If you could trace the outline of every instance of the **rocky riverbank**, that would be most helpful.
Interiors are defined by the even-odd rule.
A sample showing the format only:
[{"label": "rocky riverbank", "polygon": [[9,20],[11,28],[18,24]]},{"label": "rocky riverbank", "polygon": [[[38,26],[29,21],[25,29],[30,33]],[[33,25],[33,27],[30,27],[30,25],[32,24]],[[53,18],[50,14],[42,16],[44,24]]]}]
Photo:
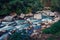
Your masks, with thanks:
[{"label": "rocky riverbank", "polygon": [[[3,21],[8,22],[7,24],[9,24],[9,22],[11,22],[12,21],[13,23],[10,23],[11,26],[8,25],[5,27],[4,28],[7,28],[7,29],[10,28],[10,27],[13,26],[13,28],[17,28],[18,30],[22,30],[18,28],[21,28],[20,26],[22,26],[22,27],[25,26],[23,24],[30,24],[30,26],[27,28],[24,27],[24,30],[27,30],[28,32],[27,32],[29,34],[32,39],[36,39],[36,40],[39,40],[41,38],[42,30],[46,28],[49,28],[51,24],[52,24],[58,21],[60,17],[59,16],[53,13],[56,13],[56,12],[51,12],[51,11],[39,11],[39,12],[37,12],[36,14],[32,15],[30,14],[29,18],[28,16],[25,17],[25,15],[24,14],[22,14],[18,16],[15,14],[15,15],[9,15],[9,16],[7,16],[2,19],[2,18],[0,22],[1,22],[1,25]],[[13,30],[8,32],[9,35],[6,35],[6,38],[3,38],[6,39],[9,35],[12,35],[12,33],[14,33],[14,31],[16,31],[16,29],[12,29]],[[20,23],[19,21],[17,23],[15,26],[15,24],[17,20],[20,20],[21,21],[21,18],[22,20],[26,20],[25,22]],[[6,29],[5,30],[1,30],[1,33],[4,34],[6,32]],[[19,26],[16,26],[16,25],[19,24]],[[50,15],[50,14],[54,14],[54,15]],[[47,13],[49,13],[47,14]],[[13,21],[12,20],[13,20]],[[27,22],[26,22],[27,21]],[[23,25],[23,26],[22,25]],[[7,27],[8,26],[8,27]],[[3,28],[2,28],[3,29]],[[44,34],[45,35],[45,34]],[[4,37],[5,37],[5,36]],[[36,39],[37,38],[37,39]]]}]

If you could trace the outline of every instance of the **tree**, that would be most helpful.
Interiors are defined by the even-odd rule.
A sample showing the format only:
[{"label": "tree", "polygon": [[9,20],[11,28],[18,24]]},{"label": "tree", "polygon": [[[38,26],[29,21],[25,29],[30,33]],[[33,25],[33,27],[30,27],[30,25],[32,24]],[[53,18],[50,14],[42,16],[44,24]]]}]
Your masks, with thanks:
[{"label": "tree", "polygon": [[51,8],[51,10],[54,11],[60,12],[60,1],[59,3],[60,0],[51,0],[51,5],[52,3]]},{"label": "tree", "polygon": [[0,15],[8,14],[12,11],[14,11],[18,14],[23,13],[27,13],[35,11],[33,12],[35,12],[42,9],[43,5],[42,7],[40,0],[0,0]]},{"label": "tree", "polygon": [[8,14],[9,10],[7,9],[8,7],[8,2],[11,0],[0,0],[0,15],[7,14]]}]

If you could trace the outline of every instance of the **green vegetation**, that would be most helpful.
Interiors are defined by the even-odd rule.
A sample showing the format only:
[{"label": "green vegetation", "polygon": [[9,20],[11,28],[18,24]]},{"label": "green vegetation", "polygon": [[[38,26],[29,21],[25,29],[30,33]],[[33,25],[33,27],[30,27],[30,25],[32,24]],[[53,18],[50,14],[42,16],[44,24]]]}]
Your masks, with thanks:
[{"label": "green vegetation", "polygon": [[56,11],[60,12],[60,0],[51,0],[52,6],[51,4],[51,9],[52,11]]},{"label": "green vegetation", "polygon": [[43,33],[48,34],[52,34],[52,36],[47,39],[50,40],[60,40],[60,19],[59,21],[51,25],[51,27],[43,30]]},{"label": "green vegetation", "polygon": [[51,27],[43,30],[43,33],[50,34],[54,34],[58,32],[60,32],[60,19],[59,21],[51,25]]},{"label": "green vegetation", "polygon": [[35,12],[42,9],[43,5],[42,7],[40,0],[0,0],[0,15],[8,14],[12,11],[14,11],[18,14],[23,13]]},{"label": "green vegetation", "polygon": [[60,32],[55,33],[53,36],[52,36],[47,39],[49,40],[60,40]]},{"label": "green vegetation", "polygon": [[9,37],[8,40],[31,40],[30,36],[27,34],[25,30],[20,31],[22,32],[16,32]]}]

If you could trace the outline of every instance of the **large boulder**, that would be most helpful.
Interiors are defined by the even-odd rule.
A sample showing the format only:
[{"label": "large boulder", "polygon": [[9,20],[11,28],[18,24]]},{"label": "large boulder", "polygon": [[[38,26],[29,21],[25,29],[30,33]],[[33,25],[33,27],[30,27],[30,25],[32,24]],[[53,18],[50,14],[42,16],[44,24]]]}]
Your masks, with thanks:
[{"label": "large boulder", "polygon": [[25,16],[25,14],[21,13],[20,18],[24,18]]},{"label": "large boulder", "polygon": [[49,10],[43,10],[43,14],[44,13],[48,16],[55,16],[55,13]]},{"label": "large boulder", "polygon": [[40,14],[34,14],[34,18],[37,19],[42,19],[42,15]]},{"label": "large boulder", "polygon": [[33,14],[31,12],[25,15],[26,16],[33,16]]},{"label": "large boulder", "polygon": [[13,20],[13,16],[7,16],[2,20],[7,21],[12,21]]}]

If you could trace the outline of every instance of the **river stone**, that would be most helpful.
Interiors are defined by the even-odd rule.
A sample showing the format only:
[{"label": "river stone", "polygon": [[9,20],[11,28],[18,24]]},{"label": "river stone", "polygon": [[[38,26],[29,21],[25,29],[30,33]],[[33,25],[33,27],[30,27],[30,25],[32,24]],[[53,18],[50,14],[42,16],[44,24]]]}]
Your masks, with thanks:
[{"label": "river stone", "polygon": [[37,19],[42,19],[42,15],[40,14],[34,14],[34,18]]},{"label": "river stone", "polygon": [[7,16],[2,20],[7,21],[12,21],[13,17],[14,16]]}]

